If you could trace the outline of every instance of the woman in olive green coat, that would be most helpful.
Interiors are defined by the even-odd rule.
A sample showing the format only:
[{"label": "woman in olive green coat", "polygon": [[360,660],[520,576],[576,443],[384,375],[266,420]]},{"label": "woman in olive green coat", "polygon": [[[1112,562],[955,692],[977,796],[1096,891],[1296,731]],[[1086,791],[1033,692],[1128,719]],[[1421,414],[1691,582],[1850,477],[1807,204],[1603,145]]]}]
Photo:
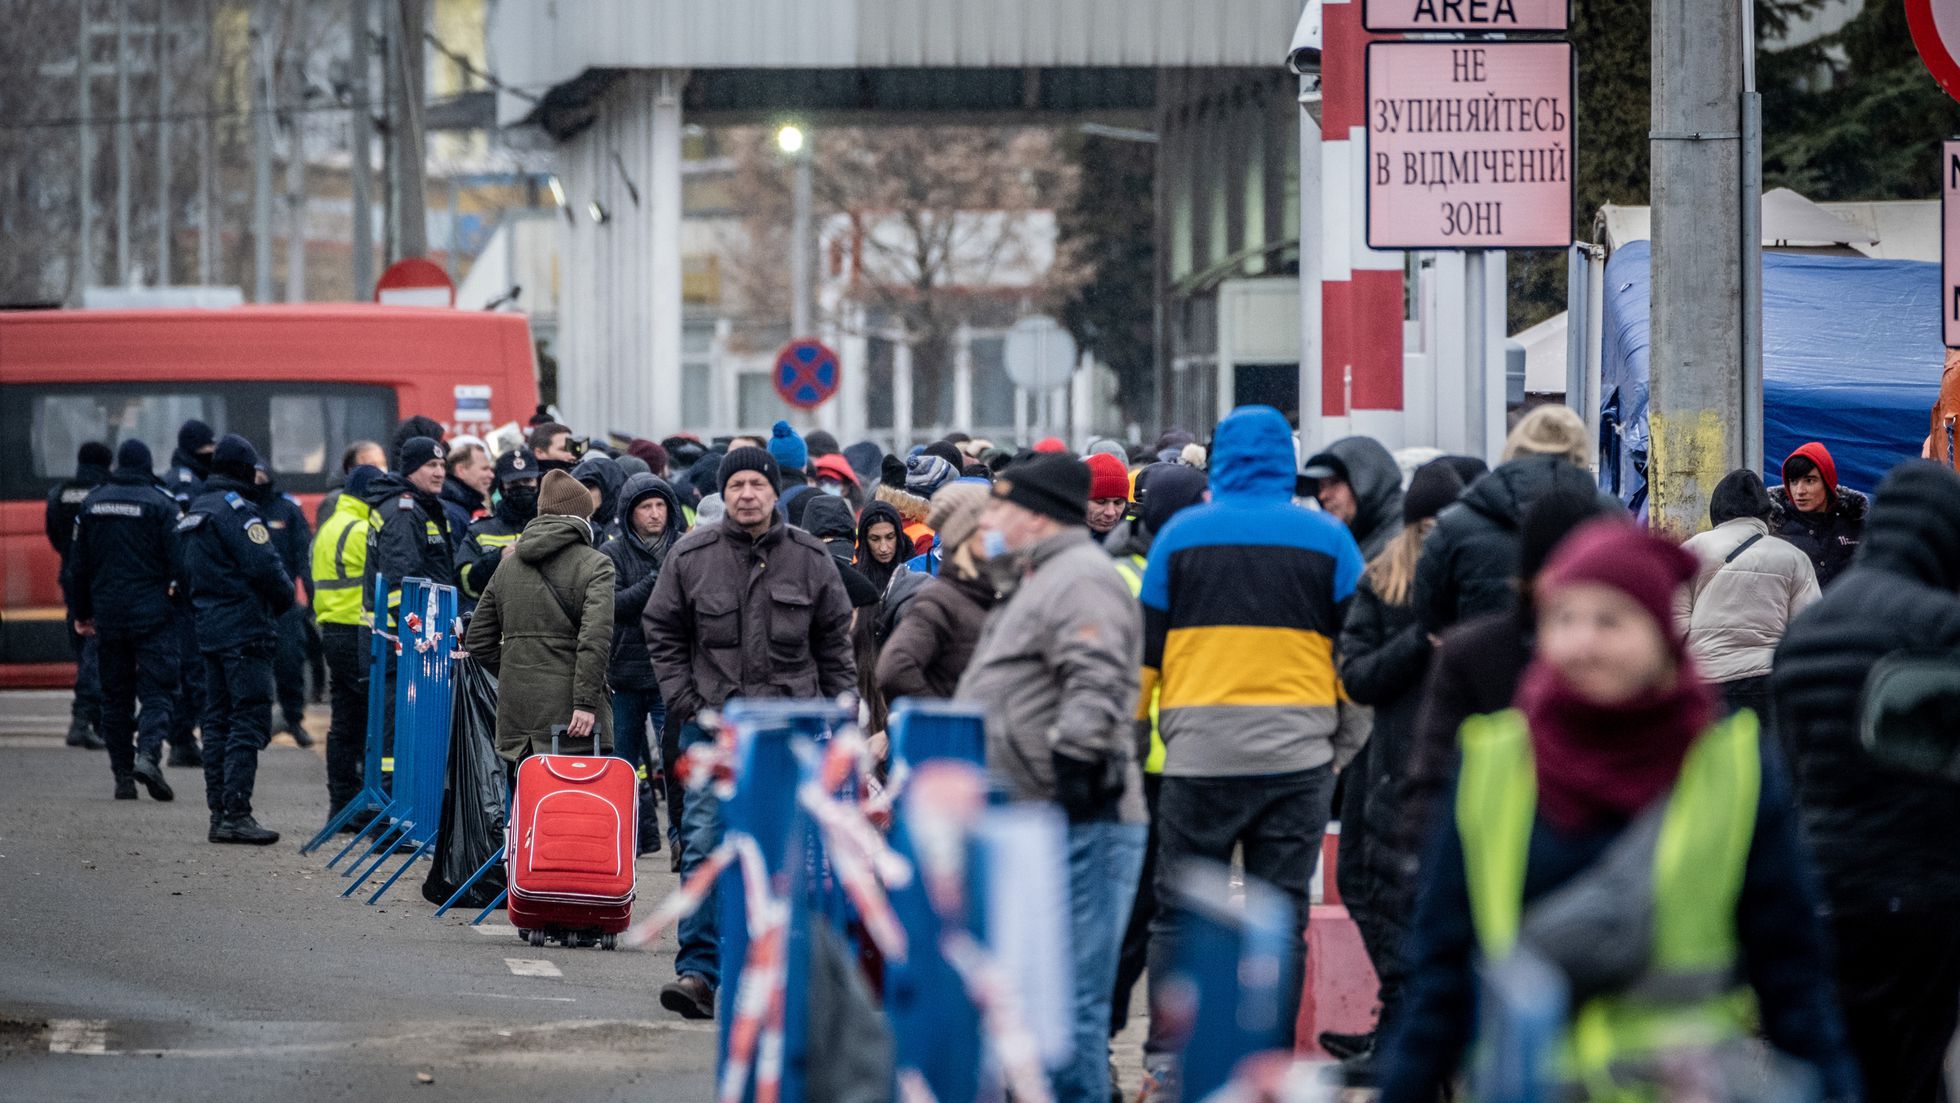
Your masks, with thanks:
[{"label": "woman in olive green coat", "polygon": [[539,515],[528,523],[487,586],[464,638],[469,654],[499,677],[499,695],[496,743],[498,754],[510,761],[551,750],[551,728],[565,725],[561,749],[568,753],[590,753],[595,732],[602,750],[610,750],[612,725],[606,676],[612,639],[614,572],[612,561],[593,547],[590,492],[561,470],[548,473],[539,491]]}]

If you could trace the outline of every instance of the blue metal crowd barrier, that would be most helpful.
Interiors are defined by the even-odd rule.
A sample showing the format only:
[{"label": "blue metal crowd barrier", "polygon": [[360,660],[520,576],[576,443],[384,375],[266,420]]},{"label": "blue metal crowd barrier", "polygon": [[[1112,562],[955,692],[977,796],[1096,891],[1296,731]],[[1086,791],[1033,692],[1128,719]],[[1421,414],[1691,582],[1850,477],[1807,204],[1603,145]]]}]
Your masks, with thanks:
[{"label": "blue metal crowd barrier", "polygon": [[446,779],[453,697],[451,652],[456,638],[458,599],[456,588],[411,577],[404,580],[400,607],[395,762],[391,804],[383,814],[392,823],[380,833],[369,853],[374,859],[341,894],[351,896],[398,850],[409,847],[411,853],[367,901],[375,904],[405,871],[432,849],[437,834]]},{"label": "blue metal crowd barrier", "polygon": [[[382,733],[385,720],[385,675],[392,648],[384,633],[370,631],[370,661],[366,719],[363,788],[359,794],[345,805],[316,835],[300,848],[302,854],[314,852],[360,814],[380,814],[388,805],[390,799],[384,782]],[[386,609],[387,579],[378,575],[374,581],[374,608]],[[359,835],[327,864],[331,869],[358,841]]]},{"label": "blue metal crowd barrier", "polygon": [[[778,1098],[784,1103],[804,1103],[803,1070],[807,1057],[807,992],[798,979],[808,975],[811,920],[833,911],[822,865],[822,849],[816,828],[796,799],[797,789],[815,766],[808,755],[798,755],[798,741],[821,747],[835,730],[854,719],[851,711],[831,701],[740,701],[730,703],[722,718],[735,732],[738,762],[734,792],[720,807],[725,831],[745,833],[756,840],[773,884],[786,884],[791,914],[783,960],[785,975],[782,1073]],[[718,907],[719,952],[725,992],[736,993],[749,948],[746,901],[740,866],[731,866],[719,877],[715,900],[703,905]],[[718,1016],[718,1070],[727,1066],[733,998],[723,1000],[730,1012]],[[753,1098],[753,1083],[744,1086],[744,1099]]]},{"label": "blue metal crowd barrier", "polygon": [[[961,977],[939,951],[943,927],[928,898],[923,878],[915,876],[911,883],[890,893],[892,905],[906,933],[908,950],[905,961],[885,963],[883,1002],[893,1032],[895,1067],[917,1071],[938,1103],[972,1103],[979,1095],[982,1070],[981,1014],[967,994]],[[977,767],[984,765],[984,714],[975,707],[948,702],[905,699],[895,703],[890,719],[894,780],[933,760],[958,761]],[[902,802],[894,807],[889,841],[894,850],[916,864],[916,853]]]},{"label": "blue metal crowd barrier", "polygon": [[1295,952],[1291,905],[1284,895],[1263,882],[1248,877],[1243,884],[1243,907],[1231,907],[1230,870],[1222,865],[1192,863],[1177,872],[1174,897],[1165,904],[1176,914],[1177,936],[1173,971],[1185,983],[1175,987],[1196,1002],[1175,1017],[1193,1024],[1179,1056],[1184,1099],[1205,1099],[1227,1084],[1242,1060],[1255,1053],[1286,1049],[1293,1027],[1286,1014],[1286,985]]}]

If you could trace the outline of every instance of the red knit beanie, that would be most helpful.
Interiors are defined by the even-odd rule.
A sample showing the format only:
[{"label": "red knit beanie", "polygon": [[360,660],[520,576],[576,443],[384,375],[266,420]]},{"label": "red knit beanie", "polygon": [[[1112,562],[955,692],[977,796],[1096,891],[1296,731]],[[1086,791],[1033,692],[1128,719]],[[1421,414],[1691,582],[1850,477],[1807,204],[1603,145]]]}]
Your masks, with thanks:
[{"label": "red knit beanie", "polygon": [[1540,605],[1560,588],[1579,583],[1592,583],[1618,590],[1638,604],[1660,628],[1678,662],[1685,652],[1685,642],[1674,624],[1673,599],[1680,586],[1694,577],[1699,567],[1695,557],[1677,544],[1625,520],[1606,518],[1584,523],[1560,544],[1534,583]]},{"label": "red knit beanie", "polygon": [[1814,441],[1798,446],[1785,461],[1781,469],[1785,485],[1789,484],[1790,478],[1788,472],[1790,461],[1798,457],[1803,457],[1815,465],[1831,497],[1835,498],[1838,491],[1838,478],[1833,458],[1823,443]]},{"label": "red knit beanie", "polygon": [[1108,453],[1093,453],[1084,459],[1091,473],[1089,500],[1118,498],[1128,501],[1131,495],[1128,469],[1120,459]]},{"label": "red knit beanie", "polygon": [[1058,438],[1050,436],[1037,441],[1032,447],[1032,451],[1039,453],[1066,453],[1068,449],[1066,444]]}]

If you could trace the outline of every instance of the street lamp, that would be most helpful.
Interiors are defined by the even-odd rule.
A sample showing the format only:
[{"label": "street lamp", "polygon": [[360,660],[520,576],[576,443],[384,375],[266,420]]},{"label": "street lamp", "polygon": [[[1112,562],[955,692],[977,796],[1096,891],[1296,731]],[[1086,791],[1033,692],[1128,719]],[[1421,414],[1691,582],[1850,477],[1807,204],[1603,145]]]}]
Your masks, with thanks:
[{"label": "street lamp", "polygon": [[776,136],[778,146],[784,153],[794,155],[799,153],[804,149],[805,137],[803,130],[795,124],[786,124],[779,129]]},{"label": "street lamp", "polygon": [[791,243],[792,305],[791,329],[794,340],[812,337],[812,279],[810,270],[813,253],[812,200],[812,158],[804,130],[791,122],[780,127],[776,136],[779,149],[794,160],[792,239]]}]

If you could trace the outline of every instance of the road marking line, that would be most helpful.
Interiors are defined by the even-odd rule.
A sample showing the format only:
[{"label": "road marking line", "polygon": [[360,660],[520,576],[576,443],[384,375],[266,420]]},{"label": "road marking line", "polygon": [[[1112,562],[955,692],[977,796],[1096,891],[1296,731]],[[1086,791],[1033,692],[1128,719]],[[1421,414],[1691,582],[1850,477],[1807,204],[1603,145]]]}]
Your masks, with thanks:
[{"label": "road marking line", "polygon": [[475,925],[470,928],[479,934],[491,937],[514,937],[517,929],[507,924],[487,924]]},{"label": "road marking line", "polygon": [[487,998],[549,1002],[576,1002],[576,998],[545,996],[521,995],[494,993],[468,993],[460,992],[456,995],[478,998]]},{"label": "road marking line", "polygon": [[49,1022],[49,1053],[100,1054],[106,1053],[108,1024],[107,1020],[82,1019],[56,1019]]},{"label": "road marking line", "polygon": [[556,964],[548,960],[505,958],[505,962],[511,973],[517,976],[548,977],[562,977],[562,972]]}]

